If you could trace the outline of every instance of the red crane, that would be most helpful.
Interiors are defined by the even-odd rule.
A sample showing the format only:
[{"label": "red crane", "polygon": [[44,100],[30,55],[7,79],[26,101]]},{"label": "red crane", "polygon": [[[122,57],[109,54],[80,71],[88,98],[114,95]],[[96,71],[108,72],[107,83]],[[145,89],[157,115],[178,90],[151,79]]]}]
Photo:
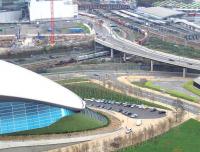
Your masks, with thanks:
[{"label": "red crane", "polygon": [[51,29],[50,42],[51,47],[53,47],[55,44],[55,36],[54,29],[55,25],[54,14],[54,0],[51,0],[50,4],[51,10],[51,20],[50,21],[51,25]]}]

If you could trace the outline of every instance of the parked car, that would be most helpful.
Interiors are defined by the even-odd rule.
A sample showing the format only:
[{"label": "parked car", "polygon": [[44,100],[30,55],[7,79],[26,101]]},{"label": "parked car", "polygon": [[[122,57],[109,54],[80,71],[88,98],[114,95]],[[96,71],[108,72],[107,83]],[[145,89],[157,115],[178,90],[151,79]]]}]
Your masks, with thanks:
[{"label": "parked car", "polygon": [[133,118],[137,118],[138,116],[138,114],[133,114],[129,117]]},{"label": "parked car", "polygon": [[111,107],[106,108],[109,110],[110,110],[113,108]]},{"label": "parked car", "polygon": [[133,108],[137,105],[133,104],[132,103],[131,108]]},{"label": "parked car", "polygon": [[119,109],[118,112],[122,112],[123,110],[124,109]]},{"label": "parked car", "polygon": [[160,111],[157,113],[162,114],[166,114],[166,111]]},{"label": "parked car", "polygon": [[130,116],[133,114],[130,112],[128,112],[127,115]]},{"label": "parked car", "polygon": [[154,112],[158,110],[155,108],[154,108],[150,110],[150,112]]}]

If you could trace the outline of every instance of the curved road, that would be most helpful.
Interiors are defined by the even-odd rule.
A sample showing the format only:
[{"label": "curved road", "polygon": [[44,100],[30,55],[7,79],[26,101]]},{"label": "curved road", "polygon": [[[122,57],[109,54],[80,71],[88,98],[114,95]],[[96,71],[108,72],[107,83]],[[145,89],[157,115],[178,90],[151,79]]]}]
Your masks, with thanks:
[{"label": "curved road", "polygon": [[[136,96],[140,96],[144,98],[152,99],[159,102],[172,106],[184,108],[183,109],[194,114],[199,114],[200,110],[200,105],[193,103],[183,101],[179,102],[176,101],[178,100],[172,97],[164,96],[161,95],[143,90],[141,94],[141,89],[135,88],[133,88],[132,91]],[[87,70],[85,71],[81,71],[81,73],[89,77],[90,78],[100,80],[107,80],[109,75],[109,79],[112,83],[112,85],[120,90],[128,90],[126,89],[130,87],[128,85],[117,80],[118,77],[121,76],[127,75],[127,71],[118,71],[118,72],[110,70]],[[64,72],[55,73],[51,73],[45,74],[45,76],[51,79],[56,80],[65,78],[69,78],[70,76],[77,75],[77,72],[75,71],[62,71]],[[150,75],[161,76],[163,75],[168,76],[172,76],[173,74],[169,72],[170,73],[164,72],[154,72],[140,71],[137,71],[133,72],[129,72],[128,75]],[[176,77],[176,72],[175,75]]]},{"label": "curved road", "polygon": [[93,28],[97,34],[96,38],[95,36],[95,41],[100,44],[102,45],[128,54],[135,55],[146,58],[164,63],[165,63],[182,67],[191,69],[200,70],[200,61],[198,60],[178,56],[149,49],[136,43],[132,42],[121,37],[120,37],[113,32],[110,26],[106,22],[101,26],[97,24],[96,23],[95,21],[87,17],[83,17],[82,20],[82,21],[86,20],[93,23]]},{"label": "curved road", "polygon": [[[75,138],[71,138],[51,139],[45,140],[31,141],[31,140],[26,142],[20,141],[15,142],[5,141],[1,141],[0,144],[0,151],[2,150],[6,152],[9,152],[13,150],[13,148],[18,147],[22,147],[19,150],[25,149],[30,146],[31,149],[34,149],[34,146],[38,145],[41,146],[48,145],[50,146],[64,144],[62,143],[68,144],[76,142],[79,142],[91,140],[101,137],[109,136],[118,133],[123,129],[119,127],[119,130],[115,130],[114,132],[106,133],[99,135],[94,135],[82,137]],[[94,71],[82,71],[82,74],[84,74],[90,78],[99,80],[100,78],[103,79],[108,77],[109,74],[109,76],[111,81],[114,85],[120,89],[122,88],[126,88],[128,87],[126,84],[122,83],[117,80],[118,76],[126,75],[126,71],[121,71],[115,72],[117,71],[92,70]],[[172,105],[176,104],[176,102],[173,98],[167,97],[160,95],[151,93],[151,95],[147,90],[145,93],[145,91],[141,94],[143,98],[144,97],[150,98],[153,96],[155,100],[167,104]],[[47,77],[56,80],[58,79],[69,78],[70,76],[77,75],[77,71],[65,71],[58,73],[53,73],[43,74]],[[191,103],[182,102],[183,106],[186,111],[189,111],[195,114],[199,113],[200,107]],[[147,75],[164,75],[161,73],[155,73],[144,71],[136,71],[128,74]],[[171,76],[173,74],[166,74],[165,72],[165,75],[169,75]]]}]

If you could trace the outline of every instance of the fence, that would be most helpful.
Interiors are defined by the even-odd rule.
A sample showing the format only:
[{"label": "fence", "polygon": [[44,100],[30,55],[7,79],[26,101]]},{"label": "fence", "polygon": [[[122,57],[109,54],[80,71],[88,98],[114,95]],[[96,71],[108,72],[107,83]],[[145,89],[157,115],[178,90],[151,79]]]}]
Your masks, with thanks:
[{"label": "fence", "polygon": [[106,116],[103,115],[88,108],[86,108],[82,111],[81,112],[82,114],[93,119],[101,121],[104,125],[108,124],[108,120]]}]

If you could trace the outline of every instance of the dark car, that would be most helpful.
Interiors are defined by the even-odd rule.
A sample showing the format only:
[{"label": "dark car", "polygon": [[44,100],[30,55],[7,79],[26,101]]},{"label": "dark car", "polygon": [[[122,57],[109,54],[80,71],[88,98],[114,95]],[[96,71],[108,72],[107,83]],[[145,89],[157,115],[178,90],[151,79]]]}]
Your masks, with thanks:
[{"label": "dark car", "polygon": [[105,106],[101,106],[101,108],[105,108]]},{"label": "dark car", "polygon": [[129,116],[133,114],[130,112],[127,113],[128,117]]},{"label": "dark car", "polygon": [[166,114],[166,111],[160,111],[157,113],[162,114]]},{"label": "dark car", "polygon": [[113,107],[109,107],[108,110],[111,110],[112,108]]},{"label": "dark car", "polygon": [[169,59],[169,61],[174,61],[172,62],[176,61],[173,59]]},{"label": "dark car", "polygon": [[119,109],[118,112],[122,112],[123,110],[124,109]]},{"label": "dark car", "polygon": [[154,108],[150,110],[150,112],[154,112],[158,110],[155,108]]},{"label": "dark car", "polygon": [[126,111],[124,113],[125,115],[129,115],[127,114],[130,112]]}]

